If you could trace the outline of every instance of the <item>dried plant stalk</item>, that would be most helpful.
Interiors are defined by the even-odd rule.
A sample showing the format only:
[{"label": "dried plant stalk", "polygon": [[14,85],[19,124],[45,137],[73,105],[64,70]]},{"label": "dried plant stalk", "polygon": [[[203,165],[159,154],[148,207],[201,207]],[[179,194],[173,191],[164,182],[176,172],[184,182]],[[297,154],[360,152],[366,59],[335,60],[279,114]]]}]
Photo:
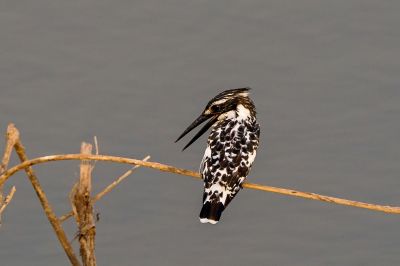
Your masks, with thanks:
[{"label": "dried plant stalk", "polygon": [[[136,165],[119,177],[112,183],[108,186],[102,191],[97,194],[93,199],[94,202],[98,201],[100,199],[111,191],[120,183],[127,177],[132,174],[134,170],[140,167],[139,165]],[[147,156],[142,160],[146,162],[147,161],[150,159],[150,156]]]},{"label": "dried plant stalk", "polygon": [[[19,137],[19,133],[17,129],[15,128],[14,124],[9,124],[7,128],[6,139],[6,144],[5,149],[2,160],[0,164],[0,173],[2,173],[7,169],[10,159],[12,151],[16,142]],[[0,184],[0,225],[1,223],[1,216],[5,209],[12,199],[16,190],[15,186],[13,186],[8,195],[5,199],[3,195],[4,184]]]},{"label": "dried plant stalk", "polygon": [[2,213],[4,212],[8,205],[11,201],[16,191],[16,190],[15,186],[13,186],[9,193],[1,203],[0,206],[0,227],[2,223],[1,221]]},{"label": "dried plant stalk", "polygon": [[[90,160],[82,160],[80,167],[80,178],[78,183],[73,188],[71,194],[71,198],[74,214],[78,227],[79,232],[80,252],[84,266],[96,266],[95,249],[95,220],[93,214],[93,206],[91,196],[91,175],[93,168]],[[81,153],[87,155],[92,154],[92,145],[87,143],[83,142],[81,146]]]},{"label": "dried plant stalk", "polygon": [[[77,266],[81,265],[73,250],[72,246],[71,246],[63,229],[48,200],[46,195],[41,186],[36,175],[30,166],[25,168],[24,168],[27,175],[38,197],[43,209],[59,240],[59,241],[67,255],[72,265]],[[16,142],[14,147],[22,163],[29,161],[26,155],[24,146],[22,144],[19,139]]]},{"label": "dried plant stalk", "polygon": [[8,164],[10,160],[11,153],[16,142],[19,138],[19,131],[15,128],[14,124],[9,124],[7,128],[6,139],[6,144],[5,151],[3,156],[2,161],[0,165],[0,173],[4,172],[7,168]]}]

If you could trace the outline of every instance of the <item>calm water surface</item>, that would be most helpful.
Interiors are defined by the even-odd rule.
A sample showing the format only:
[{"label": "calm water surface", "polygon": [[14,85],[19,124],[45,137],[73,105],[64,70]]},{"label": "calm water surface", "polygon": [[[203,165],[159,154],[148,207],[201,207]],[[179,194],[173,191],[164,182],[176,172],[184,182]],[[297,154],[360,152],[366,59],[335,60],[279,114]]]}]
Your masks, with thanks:
[{"label": "calm water surface", "polygon": [[[30,157],[52,154],[79,152],[80,141],[91,141],[95,134],[99,140],[101,153],[138,158],[151,154],[153,160],[190,169],[198,169],[205,145],[205,136],[182,154],[183,143],[175,144],[174,140],[199,113],[210,98],[223,89],[251,85],[262,130],[261,146],[250,179],[254,182],[320,193],[369,202],[400,205],[400,47],[400,2],[360,0],[240,1],[47,1],[4,1],[0,2],[0,131],[4,132],[8,122],[14,122],[20,130]],[[400,217],[386,214],[248,190],[242,191],[224,214],[222,222],[216,226],[200,225],[197,216],[201,205],[202,183],[188,178],[141,168],[95,207],[101,218],[97,226],[97,259],[101,265],[400,265]],[[0,249],[1,265],[69,265],[25,176],[19,173],[8,182],[6,189],[14,184],[18,188],[14,200],[7,210],[0,231]],[[69,210],[68,193],[79,172],[77,162],[59,162],[35,167],[44,188],[59,215]],[[129,167],[98,162],[95,172],[95,190],[99,191]],[[73,221],[64,224],[70,238],[76,233]]]}]

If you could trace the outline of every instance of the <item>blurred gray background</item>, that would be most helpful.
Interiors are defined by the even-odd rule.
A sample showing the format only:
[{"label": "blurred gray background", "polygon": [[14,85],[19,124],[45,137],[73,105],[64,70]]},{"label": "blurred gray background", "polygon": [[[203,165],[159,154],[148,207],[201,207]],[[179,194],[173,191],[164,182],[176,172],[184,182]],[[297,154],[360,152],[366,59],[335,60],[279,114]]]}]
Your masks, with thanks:
[{"label": "blurred gray background", "polygon": [[[81,140],[91,141],[94,135],[98,136],[101,154],[141,158],[150,154],[153,160],[197,171],[205,146],[205,136],[182,154],[181,150],[188,138],[176,145],[174,140],[202,110],[209,99],[225,89],[250,85],[262,128],[260,149],[250,178],[252,182],[297,189],[374,203],[400,205],[400,78],[400,1],[358,0],[314,1],[310,0],[184,1],[23,0],[13,1],[1,0],[0,5],[0,134],[4,134],[8,122],[14,122],[21,131],[23,141],[31,158],[43,155],[78,152]],[[244,189],[230,206],[217,226],[200,225],[197,217],[201,206],[202,184],[189,178],[147,169],[141,169],[95,206],[101,218],[97,226],[97,258],[100,265],[400,265],[400,220],[398,216]],[[17,194],[5,213],[0,233],[0,265],[69,265],[26,177],[19,173],[7,182],[6,191],[13,185],[17,185]],[[34,167],[58,215],[69,210],[68,193],[78,174],[78,162],[59,162]],[[95,171],[95,191],[99,191],[130,166],[98,162]],[[70,238],[76,233],[72,219],[64,224]]]}]

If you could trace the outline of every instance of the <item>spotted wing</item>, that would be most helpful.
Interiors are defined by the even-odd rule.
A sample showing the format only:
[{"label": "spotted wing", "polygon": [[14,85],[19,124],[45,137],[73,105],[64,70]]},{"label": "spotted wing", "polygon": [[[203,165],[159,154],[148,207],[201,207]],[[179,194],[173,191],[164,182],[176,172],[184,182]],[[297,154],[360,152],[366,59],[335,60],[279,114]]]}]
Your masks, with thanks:
[{"label": "spotted wing", "polygon": [[256,155],[256,151],[258,147],[259,131],[260,133],[259,125],[255,122],[250,124],[242,123],[238,123],[234,121],[225,121],[213,129],[208,140],[207,147],[201,166],[201,173],[204,180],[204,185],[203,204],[209,202],[212,204],[222,203],[224,209],[240,190],[241,186],[249,172]]}]

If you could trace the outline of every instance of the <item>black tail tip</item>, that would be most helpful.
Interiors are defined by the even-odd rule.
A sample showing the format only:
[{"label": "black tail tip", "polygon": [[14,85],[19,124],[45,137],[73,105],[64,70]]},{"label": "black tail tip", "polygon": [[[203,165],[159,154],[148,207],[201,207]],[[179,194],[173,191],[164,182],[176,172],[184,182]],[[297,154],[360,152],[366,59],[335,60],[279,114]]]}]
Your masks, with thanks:
[{"label": "black tail tip", "polygon": [[224,205],[220,202],[218,202],[212,203],[208,201],[204,203],[199,216],[200,220],[201,223],[205,223],[216,224],[220,219],[222,213],[224,209]]}]

